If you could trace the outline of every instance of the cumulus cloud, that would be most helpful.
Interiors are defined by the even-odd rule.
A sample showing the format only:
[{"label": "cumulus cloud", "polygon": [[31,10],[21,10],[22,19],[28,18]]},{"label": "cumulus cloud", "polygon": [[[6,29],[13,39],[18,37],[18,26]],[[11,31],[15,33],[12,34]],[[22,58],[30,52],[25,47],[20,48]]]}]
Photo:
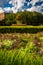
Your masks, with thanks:
[{"label": "cumulus cloud", "polygon": [[43,6],[43,4],[40,5]]},{"label": "cumulus cloud", "polygon": [[0,13],[3,13],[4,11],[0,6]]},{"label": "cumulus cloud", "polygon": [[[14,6],[13,11],[16,11],[17,13],[18,9],[21,10],[25,11],[22,9],[25,9],[28,11],[35,11],[40,12],[41,9],[43,5],[42,3],[41,6],[35,6],[36,1],[37,2],[41,2],[43,0],[31,0],[29,3],[29,0],[28,1],[27,3],[27,0],[12,0],[12,5]],[[30,3],[32,5],[33,6],[29,8]],[[24,4],[25,2],[26,6],[25,8]],[[28,8],[27,7],[28,5]],[[26,8],[27,8],[27,9],[26,9]]]},{"label": "cumulus cloud", "polygon": [[[12,4],[14,6],[10,7],[11,5],[9,5],[9,7],[6,7],[4,8],[5,11],[10,12],[13,11],[13,13],[19,12],[18,11],[24,11],[24,10],[27,10],[27,11],[37,11],[37,12],[41,12],[41,9],[43,11],[43,0],[3,0],[3,1],[0,0],[0,6],[1,4],[4,5],[4,3],[8,2],[9,4]],[[38,2],[39,3],[42,2],[42,4],[40,6],[36,4]],[[35,6],[35,3],[37,6]],[[43,12],[42,12],[43,13]]]},{"label": "cumulus cloud", "polygon": [[12,5],[17,9],[21,8],[24,4],[25,0],[12,0]]},{"label": "cumulus cloud", "polygon": [[9,1],[9,4],[12,4],[12,1]]},{"label": "cumulus cloud", "polygon": [[14,13],[18,13],[16,12],[19,10],[15,9],[15,7],[12,7],[13,14]]},{"label": "cumulus cloud", "polygon": [[40,1],[38,0],[32,0],[30,3],[34,6],[36,2]]},{"label": "cumulus cloud", "polygon": [[36,7],[34,6],[29,9],[26,10],[29,11],[33,11],[31,12],[35,11],[40,12],[41,7],[40,6]]},{"label": "cumulus cloud", "polygon": [[8,7],[4,8],[4,11],[8,13],[8,12],[12,12],[12,8]]}]

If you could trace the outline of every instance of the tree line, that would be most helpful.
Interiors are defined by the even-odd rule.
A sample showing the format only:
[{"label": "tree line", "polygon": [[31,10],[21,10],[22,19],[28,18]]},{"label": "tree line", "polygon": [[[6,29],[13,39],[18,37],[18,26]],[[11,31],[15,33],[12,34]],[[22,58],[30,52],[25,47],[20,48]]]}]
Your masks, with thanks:
[{"label": "tree line", "polygon": [[14,24],[18,24],[16,25],[21,24],[32,25],[36,26],[39,25],[43,25],[43,14],[42,14],[38,12],[31,12],[26,11],[22,12],[17,12],[16,14],[12,13],[5,13],[5,18],[1,21],[0,22],[0,26],[7,26],[8,25],[9,26]]}]

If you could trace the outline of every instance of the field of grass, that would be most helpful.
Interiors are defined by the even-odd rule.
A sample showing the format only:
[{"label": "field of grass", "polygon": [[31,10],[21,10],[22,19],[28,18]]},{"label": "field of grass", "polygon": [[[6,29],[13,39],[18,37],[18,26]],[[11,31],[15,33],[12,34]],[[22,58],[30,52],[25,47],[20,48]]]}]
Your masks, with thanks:
[{"label": "field of grass", "polygon": [[43,65],[43,15],[39,13],[35,12],[31,13],[33,12],[25,12],[27,11],[23,12],[24,13],[20,12],[19,14],[19,12],[16,14],[5,14],[5,19],[1,21],[0,22],[0,65]]},{"label": "field of grass", "polygon": [[11,33],[9,34],[10,33],[4,34],[0,34],[0,65],[43,65],[43,32],[41,32],[36,34],[22,33]]}]

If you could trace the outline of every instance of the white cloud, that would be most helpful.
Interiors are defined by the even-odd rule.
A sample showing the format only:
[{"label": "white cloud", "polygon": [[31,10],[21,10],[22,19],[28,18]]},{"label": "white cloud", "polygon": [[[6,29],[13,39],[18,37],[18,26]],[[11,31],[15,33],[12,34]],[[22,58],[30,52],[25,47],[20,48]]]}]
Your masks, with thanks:
[{"label": "white cloud", "polygon": [[[12,5],[18,9],[22,7],[24,4],[25,0],[12,0]],[[16,3],[17,3],[17,4],[16,5]]]},{"label": "white cloud", "polygon": [[17,9],[16,11],[15,7],[12,7],[12,9],[13,13],[17,13]]},{"label": "white cloud", "polygon": [[40,5],[43,6],[43,4]]},{"label": "white cloud", "polygon": [[12,1],[9,1],[9,4],[12,4]]},{"label": "white cloud", "polygon": [[34,6],[36,2],[40,1],[38,0],[32,0],[30,3]]},{"label": "white cloud", "polygon": [[[15,13],[19,10],[17,9],[21,9],[21,11],[25,11],[22,9],[22,6],[24,6],[24,2],[26,2],[26,0],[12,0],[9,2],[13,4],[11,5],[15,6],[13,7],[12,8],[13,13]],[[40,12],[41,8],[42,5],[43,7],[43,3],[41,6],[36,6],[38,7],[34,6],[36,2],[40,1],[38,0],[32,0],[32,1],[27,3],[28,6],[31,2],[32,6],[32,7],[25,10],[30,11],[35,11]],[[43,0],[40,0],[42,1],[43,1]]]},{"label": "white cloud", "polygon": [[41,8],[40,6],[35,7],[34,5],[33,8],[32,6],[29,10],[28,8],[27,11],[33,11],[31,12],[35,11],[40,12]]},{"label": "white cloud", "polygon": [[9,7],[7,7],[3,9],[5,10],[3,11],[8,12],[12,12],[12,9]]},{"label": "white cloud", "polygon": [[3,13],[4,11],[0,6],[0,13]]},{"label": "white cloud", "polygon": [[35,11],[40,12],[40,11],[43,7],[42,8],[43,4],[40,5],[42,6],[36,6],[38,7],[34,6],[36,2],[43,1],[43,0],[32,0],[32,1],[27,3],[26,1],[27,0],[5,0],[2,1],[0,0],[0,6],[2,4],[3,6],[3,3],[7,1],[8,2],[9,1],[9,4],[12,4],[14,6],[12,8],[8,7],[7,7],[3,9],[7,12],[12,12],[12,10],[14,14],[15,13],[19,10],[24,11],[24,9],[21,8],[24,6],[24,2],[28,4],[26,5],[29,5],[31,2],[32,6],[32,7],[25,10],[29,11]]},{"label": "white cloud", "polygon": [[22,11],[23,12],[24,12],[23,8]]},{"label": "white cloud", "polygon": [[[26,2],[26,0],[12,0],[12,5],[15,6],[11,9],[13,9],[13,12],[17,12],[19,8],[20,9],[22,10],[22,6],[24,6],[24,2]],[[29,5],[31,2],[32,6],[32,7],[27,9],[27,10],[32,11],[40,11],[41,7],[40,9],[40,5],[38,8],[38,6],[36,7],[34,6],[36,2],[40,1],[38,0],[33,0],[29,3],[28,1],[27,5]]]}]

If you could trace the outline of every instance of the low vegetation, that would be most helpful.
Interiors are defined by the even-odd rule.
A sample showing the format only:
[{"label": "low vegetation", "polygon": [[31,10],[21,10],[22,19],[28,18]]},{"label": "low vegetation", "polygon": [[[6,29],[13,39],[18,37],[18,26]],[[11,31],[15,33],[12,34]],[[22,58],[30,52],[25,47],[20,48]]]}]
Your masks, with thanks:
[{"label": "low vegetation", "polygon": [[36,33],[42,31],[43,31],[43,26],[0,26],[0,33],[11,33],[9,32],[14,33],[14,32],[17,33]]},{"label": "low vegetation", "polygon": [[23,34],[19,33],[13,33],[7,34],[9,33],[5,34],[0,34],[0,65],[43,65],[43,32],[41,32],[36,34],[22,33]]}]

